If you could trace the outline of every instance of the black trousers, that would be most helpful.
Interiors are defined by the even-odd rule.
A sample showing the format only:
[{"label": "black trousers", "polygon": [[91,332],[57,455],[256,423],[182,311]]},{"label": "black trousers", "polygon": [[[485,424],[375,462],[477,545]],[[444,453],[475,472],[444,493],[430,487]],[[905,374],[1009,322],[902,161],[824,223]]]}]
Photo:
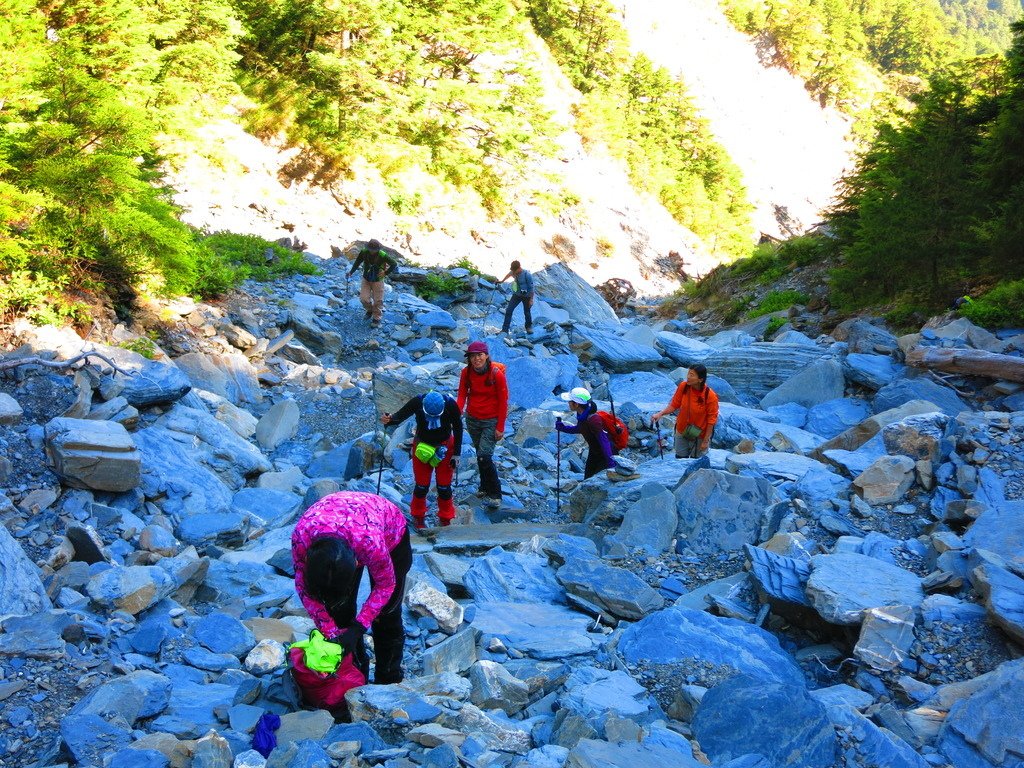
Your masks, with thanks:
[{"label": "black trousers", "polygon": [[[388,601],[372,624],[371,629],[374,640],[375,664],[374,682],[378,684],[399,683],[403,678],[402,663],[405,639],[402,615],[402,603],[405,591],[407,575],[412,563],[412,552],[409,532],[407,528],[401,540],[390,552],[395,573],[396,583],[394,591]],[[347,601],[335,604],[330,612],[335,623],[342,631],[356,620],[357,594],[353,593]],[[369,659],[365,645],[361,644],[355,653],[357,663],[369,680]],[[356,575],[356,592],[362,577],[363,567],[359,566]]]},{"label": "black trousers", "polygon": [[531,329],[533,324],[532,319],[531,304],[526,296],[518,294],[513,294],[510,299],[506,308],[503,324],[502,331],[508,332],[510,328],[513,312],[517,305],[522,304],[524,312],[525,322],[526,329]]}]

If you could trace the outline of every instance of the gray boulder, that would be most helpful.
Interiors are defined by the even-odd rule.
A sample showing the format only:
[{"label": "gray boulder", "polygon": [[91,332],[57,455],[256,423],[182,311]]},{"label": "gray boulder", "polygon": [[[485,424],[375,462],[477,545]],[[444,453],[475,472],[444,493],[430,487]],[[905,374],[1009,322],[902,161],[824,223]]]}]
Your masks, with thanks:
[{"label": "gray boulder", "polygon": [[1006,501],[997,503],[984,510],[973,523],[964,536],[964,546],[993,552],[1008,562],[1024,563],[1024,501]]},{"label": "gray boulder", "polygon": [[608,331],[584,326],[576,326],[574,330],[589,346],[582,354],[599,361],[607,370],[618,373],[632,372],[637,370],[648,371],[653,370],[662,360],[662,355],[650,347],[626,340]]},{"label": "gray boulder", "polygon": [[560,379],[561,371],[558,362],[550,358],[523,357],[512,361],[505,367],[510,401],[524,408],[534,408],[550,398]]},{"label": "gray boulder", "polygon": [[704,695],[692,723],[693,732],[704,753],[716,763],[752,754],[762,755],[775,765],[798,765],[804,768],[833,768],[838,756],[838,742],[835,731],[823,705],[810,696],[805,686],[771,682],[740,675],[715,686]]},{"label": "gray boulder", "polygon": [[938,411],[938,407],[931,403],[923,400],[908,402],[898,407],[875,415],[835,437],[821,444],[812,454],[819,460],[825,451],[836,450],[854,451],[875,436],[885,425],[896,422],[910,416]]},{"label": "gray boulder", "polygon": [[665,355],[678,365],[689,367],[695,364],[704,363],[715,348],[704,342],[697,339],[693,339],[680,334],[667,331],[663,331],[656,334],[658,344],[664,351]]},{"label": "gray boulder", "polygon": [[827,350],[796,344],[779,344],[758,342],[745,347],[727,347],[712,352],[705,361],[708,371],[722,377],[738,390],[749,393],[759,398],[764,396],[805,368],[830,354]]},{"label": "gray boulder", "polygon": [[565,604],[564,590],[558,583],[545,558],[538,555],[508,552],[499,547],[481,558],[477,558],[465,575],[463,581],[471,595],[478,603],[483,602],[536,602]]},{"label": "gray boulder", "polygon": [[5,393],[0,393],[0,426],[8,426],[16,424],[20,421],[23,411],[21,405],[12,397]]},{"label": "gray boulder", "polygon": [[675,497],[665,486],[655,483],[647,483],[641,489],[639,499],[625,511],[622,523],[615,535],[617,540],[628,549],[633,550],[638,549],[651,556],[656,556],[668,550],[675,535],[678,523]]},{"label": "gray boulder", "polygon": [[142,458],[132,437],[121,424],[57,417],[47,423],[44,429],[45,448],[48,460],[55,471],[68,486],[116,492],[132,490],[140,484]]},{"label": "gray boulder", "polygon": [[187,449],[190,456],[213,471],[230,487],[238,489],[244,486],[246,478],[272,470],[272,465],[259,449],[205,411],[176,404],[171,410],[158,420],[157,425],[171,432],[176,442]]},{"label": "gray boulder", "polygon": [[35,614],[52,608],[51,602],[41,581],[38,569],[28,557],[20,544],[13,538],[4,525],[0,525],[0,616],[9,615],[26,615]]},{"label": "gray boulder", "polygon": [[885,355],[854,353],[850,353],[843,360],[844,371],[847,381],[874,391],[879,390],[903,374],[905,367],[893,361],[891,357]]},{"label": "gray boulder", "polygon": [[[118,375],[113,379],[111,386],[115,387],[117,391],[106,391],[100,386],[106,400],[119,396],[124,397],[128,404],[138,409],[143,409],[158,405],[167,405],[176,402],[187,395],[193,387],[186,374],[174,364],[149,361],[139,355],[129,378]],[[116,362],[123,368],[126,362],[115,358]]]},{"label": "gray boulder", "polygon": [[873,404],[874,412],[879,413],[899,407],[915,400],[924,400],[932,403],[949,416],[955,417],[961,412],[971,410],[952,389],[925,378],[899,379],[885,386],[877,392]]},{"label": "gray boulder", "polygon": [[925,598],[919,577],[899,567],[868,556],[852,553],[837,553],[826,555],[816,555],[811,558],[812,570],[807,583],[807,594],[813,606],[825,620],[835,624],[860,625],[864,610],[894,605],[919,606]]},{"label": "gray boulder", "polygon": [[713,438],[713,446],[734,446],[744,440],[752,441],[756,450],[771,451],[786,450],[806,454],[812,453],[816,448],[824,443],[824,437],[780,421],[778,416],[758,409],[748,408],[729,403],[720,403],[719,417]]},{"label": "gray boulder", "polygon": [[1008,570],[991,563],[984,563],[976,568],[973,574],[974,584],[982,596],[993,623],[1000,627],[1018,643],[1024,644],[1024,580]]},{"label": "gray boulder", "polygon": [[949,440],[945,439],[945,433],[950,418],[944,414],[936,413],[909,416],[899,421],[886,425],[882,429],[882,436],[886,450],[890,454],[906,456],[916,461],[923,460],[936,464],[946,459],[953,448]]},{"label": "gray boulder", "polygon": [[853,653],[856,657],[874,669],[882,671],[890,671],[901,665],[907,659],[911,646],[914,641],[915,609],[908,606],[888,606],[890,607],[868,609],[864,612],[861,631]]},{"label": "gray boulder", "polygon": [[297,432],[299,424],[299,408],[295,400],[287,399],[274,404],[256,425],[255,436],[261,447],[268,451],[272,451],[283,442],[292,438]]},{"label": "gray boulder", "polygon": [[576,744],[569,753],[564,764],[564,768],[611,768],[619,766],[629,766],[629,768],[665,768],[669,766],[676,768],[697,768],[704,765],[695,759],[670,748],[656,744],[652,745],[626,742],[613,744],[608,742],[591,739],[583,739]]},{"label": "gray boulder", "polygon": [[599,606],[615,617],[631,620],[635,620],[664,606],[664,599],[638,576],[630,571],[610,565],[596,559],[585,560],[573,557],[555,573],[558,580],[568,592],[583,598]]},{"label": "gray boulder", "polygon": [[86,591],[92,600],[108,610],[121,610],[133,615],[140,613],[174,592],[177,587],[172,577],[162,568],[155,566],[131,566],[110,568],[92,577],[86,585]]},{"label": "gray boulder", "polygon": [[746,477],[711,469],[699,469],[679,486],[675,493],[679,523],[676,534],[694,554],[705,555],[734,551],[749,543],[757,544],[765,512],[774,500],[774,489],[766,479]]},{"label": "gray boulder", "polygon": [[896,337],[884,328],[872,324],[861,318],[852,318],[841,323],[833,330],[832,337],[838,341],[846,342],[850,352],[866,354],[878,354],[890,356],[900,353],[900,348]]},{"label": "gray boulder", "polygon": [[618,670],[608,670],[585,666],[573,671],[565,682],[566,692],[560,699],[560,707],[586,720],[598,735],[607,736],[605,725],[610,718],[616,717],[626,719],[640,725],[646,725],[665,717],[661,708],[648,691],[625,672]]},{"label": "gray boulder", "polygon": [[641,372],[611,375],[609,382],[609,389],[617,407],[626,403],[632,403],[642,410],[657,404],[658,410],[669,402],[676,389],[677,385],[672,379],[658,372]]},{"label": "gray boulder", "polygon": [[177,366],[185,372],[193,386],[220,395],[236,405],[253,404],[258,403],[263,399],[256,371],[249,359],[243,355],[234,353],[224,354],[208,354],[197,352],[191,352],[174,359]]},{"label": "gray boulder", "polygon": [[762,408],[793,402],[811,408],[822,403],[842,397],[844,392],[844,378],[841,364],[833,359],[819,359],[806,366],[762,397],[760,403]]},{"label": "gray boulder", "polygon": [[954,704],[942,724],[936,746],[955,768],[1019,768],[1024,765],[1024,669],[1024,659],[1003,664],[988,676],[964,699]]},{"label": "gray boulder", "polygon": [[560,262],[555,262],[534,274],[536,292],[550,303],[557,303],[568,311],[573,321],[582,324],[591,324],[603,322],[619,323],[614,311],[603,297],[570,268]]},{"label": "gray boulder", "polygon": [[549,660],[560,660],[575,656],[590,654],[596,649],[603,636],[594,636],[587,631],[592,621],[587,617],[564,606],[541,603],[511,603],[487,602],[478,604],[472,622],[473,628],[487,635],[498,637],[506,647],[512,648],[534,659]]},{"label": "gray boulder", "polygon": [[894,456],[886,455],[877,459],[865,470],[853,480],[853,485],[859,492],[864,501],[871,505],[893,504],[899,502],[913,485],[915,478],[915,461],[906,456]]},{"label": "gray boulder", "polygon": [[869,404],[865,400],[841,397],[840,398],[824,402],[810,408],[807,414],[805,429],[829,439],[855,426],[872,415]]},{"label": "gray boulder", "polygon": [[810,602],[806,594],[806,586],[811,570],[809,562],[775,553],[763,548],[746,545],[745,549],[751,564],[751,576],[763,596],[770,601],[802,606],[810,606]]},{"label": "gray boulder", "polygon": [[477,662],[470,668],[469,677],[472,687],[470,698],[473,704],[483,709],[500,709],[510,716],[514,715],[526,706],[529,696],[529,689],[526,683],[513,676],[502,665],[492,661],[483,660]]},{"label": "gray boulder", "polygon": [[291,522],[301,509],[302,498],[293,493],[264,488],[242,488],[232,497],[232,511],[241,515],[257,528],[266,525],[272,528],[276,528]]}]

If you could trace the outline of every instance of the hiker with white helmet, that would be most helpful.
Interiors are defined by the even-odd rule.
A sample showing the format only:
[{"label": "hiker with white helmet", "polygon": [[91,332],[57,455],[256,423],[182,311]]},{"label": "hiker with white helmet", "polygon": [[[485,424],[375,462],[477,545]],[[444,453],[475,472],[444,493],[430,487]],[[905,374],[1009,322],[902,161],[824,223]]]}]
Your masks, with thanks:
[{"label": "hiker with white helmet", "polygon": [[584,478],[588,478],[603,470],[616,468],[612,444],[603,419],[598,414],[598,409],[588,390],[582,387],[576,387],[569,392],[561,394],[561,398],[566,401],[571,412],[576,415],[576,425],[565,424],[559,417],[555,426],[557,431],[572,434],[581,434],[588,444],[589,450],[585,466]]},{"label": "hiker with white helmet", "polygon": [[491,360],[486,342],[475,341],[469,344],[466,353],[467,365],[461,373],[457,400],[460,409],[465,411],[466,426],[476,451],[480,482],[479,493],[487,506],[494,508],[500,507],[502,496],[501,483],[492,457],[497,443],[503,438],[508,410],[508,389],[503,365]]},{"label": "hiker with white helmet", "polygon": [[425,527],[427,508],[426,498],[435,471],[438,499],[438,517],[440,526],[448,526],[455,517],[452,487],[452,480],[460,458],[463,435],[462,419],[457,402],[451,397],[432,390],[424,395],[413,397],[394,414],[384,413],[381,418],[382,424],[400,424],[410,416],[415,415],[416,429],[412,451],[414,486],[410,510],[416,529]]}]

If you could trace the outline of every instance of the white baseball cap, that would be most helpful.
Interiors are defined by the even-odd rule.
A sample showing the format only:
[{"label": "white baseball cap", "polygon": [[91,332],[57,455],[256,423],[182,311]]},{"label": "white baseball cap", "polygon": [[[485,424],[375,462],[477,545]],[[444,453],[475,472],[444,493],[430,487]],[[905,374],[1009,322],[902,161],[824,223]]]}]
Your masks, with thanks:
[{"label": "white baseball cap", "polygon": [[582,405],[586,405],[590,403],[592,398],[590,392],[585,388],[581,387],[577,387],[568,392],[561,393],[561,399],[568,402],[570,401]]}]

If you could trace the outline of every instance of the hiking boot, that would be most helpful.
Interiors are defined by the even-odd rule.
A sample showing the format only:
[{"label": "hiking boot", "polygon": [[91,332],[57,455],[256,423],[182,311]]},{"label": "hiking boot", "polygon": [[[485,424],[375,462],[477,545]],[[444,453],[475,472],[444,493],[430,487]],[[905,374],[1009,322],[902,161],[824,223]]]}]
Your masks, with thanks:
[{"label": "hiking boot", "polygon": [[493,509],[497,509],[501,507],[502,503],[502,498],[498,496],[485,497],[483,502],[486,507]]},{"label": "hiking boot", "polygon": [[419,516],[413,515],[412,517],[414,528],[417,530],[424,530],[426,527],[425,520],[425,516]]},{"label": "hiking boot", "polygon": [[452,524],[452,520],[444,518],[439,518],[439,527],[448,527]]},{"label": "hiking boot", "polygon": [[609,468],[606,473],[608,480],[615,482],[620,482],[638,479],[642,476],[638,473],[623,474],[620,472]]},{"label": "hiking boot", "polygon": [[527,334],[532,334],[533,330],[533,326],[529,326],[525,328],[526,335]]},{"label": "hiking boot", "polygon": [[373,319],[370,324],[372,328],[379,328],[381,325],[381,320],[379,319]]},{"label": "hiking boot", "polygon": [[372,316],[372,312],[368,310],[366,311],[365,312],[365,319],[369,320]]}]

